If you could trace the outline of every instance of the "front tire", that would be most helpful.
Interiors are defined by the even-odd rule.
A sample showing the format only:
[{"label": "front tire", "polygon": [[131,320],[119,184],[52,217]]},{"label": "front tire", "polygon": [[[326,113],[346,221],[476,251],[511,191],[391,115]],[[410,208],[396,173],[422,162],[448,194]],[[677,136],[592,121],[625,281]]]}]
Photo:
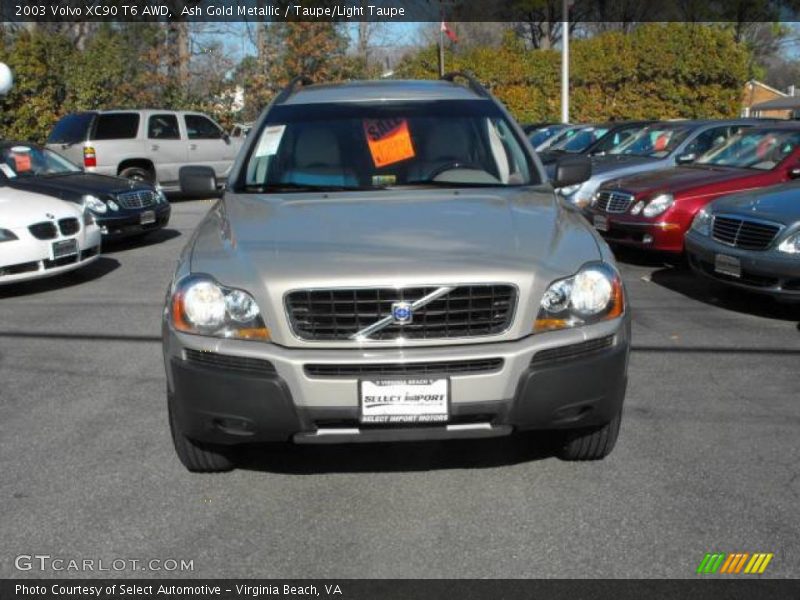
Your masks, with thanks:
[{"label": "front tire", "polygon": [[147,169],[139,167],[128,167],[120,171],[119,176],[138,182],[153,183],[154,181],[154,175]]},{"label": "front tire", "polygon": [[598,428],[587,430],[580,430],[568,432],[564,441],[556,455],[561,459],[567,461],[587,461],[600,460],[608,456],[613,449],[618,438],[622,415],[620,411],[612,421]]},{"label": "front tire", "polygon": [[228,447],[202,443],[189,439],[183,432],[176,418],[170,400],[169,413],[169,423],[175,450],[182,464],[191,472],[223,472],[232,470],[235,466],[233,458],[233,449]]}]

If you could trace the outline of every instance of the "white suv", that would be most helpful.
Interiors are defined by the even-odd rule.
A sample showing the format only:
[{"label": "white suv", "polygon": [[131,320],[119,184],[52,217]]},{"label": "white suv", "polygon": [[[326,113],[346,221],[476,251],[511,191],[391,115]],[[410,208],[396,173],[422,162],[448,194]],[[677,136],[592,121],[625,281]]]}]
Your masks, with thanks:
[{"label": "white suv", "polygon": [[225,180],[241,143],[241,139],[233,139],[214,121],[204,114],[195,112],[148,109],[131,110],[95,111],[68,114],[57,122],[46,143],[49,148],[84,166],[86,171],[157,183],[167,191],[179,191],[178,171],[184,165],[210,166],[221,180]]}]

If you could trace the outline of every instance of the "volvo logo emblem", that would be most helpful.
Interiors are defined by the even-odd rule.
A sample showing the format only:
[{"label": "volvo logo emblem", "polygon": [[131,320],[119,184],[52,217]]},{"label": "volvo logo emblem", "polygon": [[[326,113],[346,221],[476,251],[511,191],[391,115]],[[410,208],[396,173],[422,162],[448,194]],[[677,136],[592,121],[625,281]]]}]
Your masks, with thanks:
[{"label": "volvo logo emblem", "polygon": [[391,311],[391,315],[394,323],[399,324],[406,324],[411,322],[413,317],[412,304],[409,302],[396,302],[392,304]]}]

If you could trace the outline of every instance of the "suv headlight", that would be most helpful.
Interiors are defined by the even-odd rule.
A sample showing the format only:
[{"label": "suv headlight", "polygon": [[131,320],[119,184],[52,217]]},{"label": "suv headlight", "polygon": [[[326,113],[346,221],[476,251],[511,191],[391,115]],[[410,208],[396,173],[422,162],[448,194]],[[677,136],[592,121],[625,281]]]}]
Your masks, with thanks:
[{"label": "suv headlight", "polygon": [[713,218],[710,212],[705,207],[697,213],[692,222],[691,226],[691,230],[703,236],[709,236],[711,232],[711,226]]},{"label": "suv headlight", "polygon": [[576,275],[556,281],[550,285],[543,296],[534,326],[534,332],[541,332],[581,326],[620,317],[625,311],[624,293],[621,278],[615,269],[606,263],[588,263]]},{"label": "suv headlight", "polygon": [[778,245],[778,251],[791,254],[800,254],[800,232],[795,232]]},{"label": "suv headlight", "polygon": [[17,240],[18,238],[12,231],[5,229],[0,228],[0,243],[3,242]]},{"label": "suv headlight", "polygon": [[265,325],[256,302],[250,294],[242,290],[222,286],[207,275],[191,275],[178,282],[172,294],[170,315],[172,324],[175,329],[182,332],[207,336],[253,340],[269,341],[270,335]]},{"label": "suv headlight", "polygon": [[643,215],[646,217],[651,218],[659,215],[663,213],[674,204],[674,198],[672,194],[660,194],[649,201],[643,210]]},{"label": "suv headlight", "polygon": [[84,207],[90,210],[95,213],[99,214],[103,214],[107,212],[108,206],[101,199],[96,196],[89,194],[87,194],[82,197]]}]

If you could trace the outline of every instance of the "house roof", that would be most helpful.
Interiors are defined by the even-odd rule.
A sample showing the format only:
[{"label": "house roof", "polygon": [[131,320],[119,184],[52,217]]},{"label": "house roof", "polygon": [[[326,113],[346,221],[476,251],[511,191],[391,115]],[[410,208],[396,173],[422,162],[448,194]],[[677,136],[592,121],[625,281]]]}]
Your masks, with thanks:
[{"label": "house roof", "polygon": [[783,97],[789,97],[787,93],[784,92],[755,79],[752,79],[747,82],[749,85],[758,86],[763,88],[773,93]]},{"label": "house roof", "polygon": [[757,104],[752,106],[751,109],[755,111],[768,110],[800,110],[800,96],[788,96],[786,97],[778,98]]}]

